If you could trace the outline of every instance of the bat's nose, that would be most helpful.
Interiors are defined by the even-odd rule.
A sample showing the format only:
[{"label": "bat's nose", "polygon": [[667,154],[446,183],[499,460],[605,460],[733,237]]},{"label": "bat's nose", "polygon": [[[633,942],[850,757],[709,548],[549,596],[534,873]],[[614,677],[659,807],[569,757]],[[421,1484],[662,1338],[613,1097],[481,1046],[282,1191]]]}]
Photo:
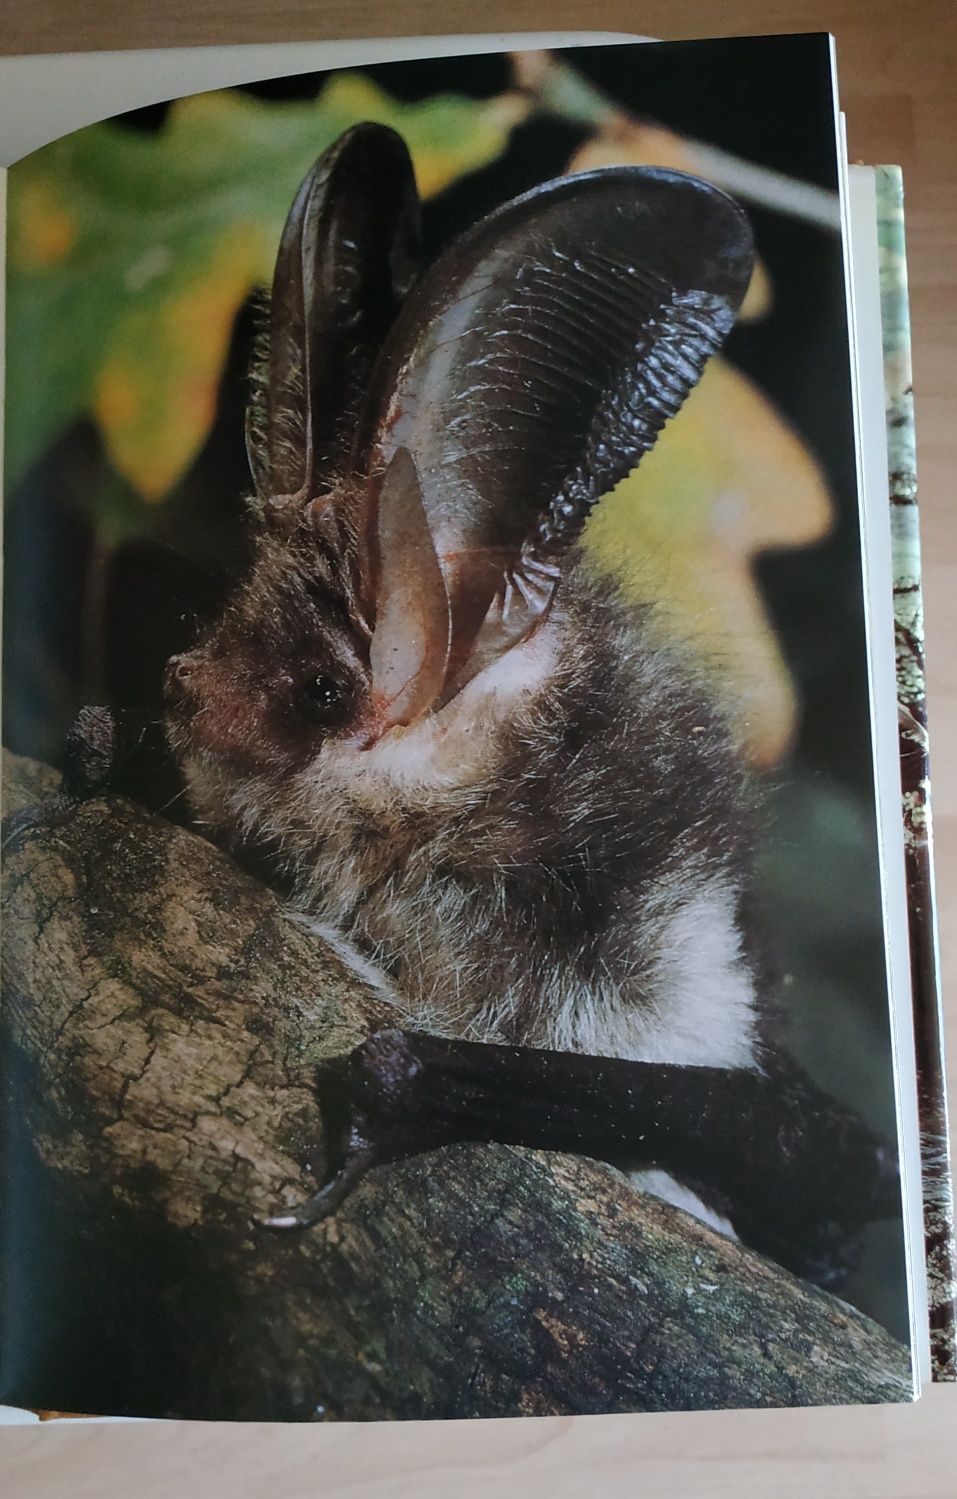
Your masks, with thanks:
[{"label": "bat's nose", "polygon": [[171,703],[182,701],[187,694],[196,668],[195,659],[188,654],[170,656],[164,674],[164,689],[167,700]]}]

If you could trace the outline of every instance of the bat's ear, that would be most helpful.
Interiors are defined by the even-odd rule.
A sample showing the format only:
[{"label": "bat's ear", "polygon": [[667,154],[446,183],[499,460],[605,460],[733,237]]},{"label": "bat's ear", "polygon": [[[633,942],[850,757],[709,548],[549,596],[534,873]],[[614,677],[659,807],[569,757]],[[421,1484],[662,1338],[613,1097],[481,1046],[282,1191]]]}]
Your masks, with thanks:
[{"label": "bat's ear", "polygon": [[419,268],[420,213],[411,160],[401,137],[386,127],[366,123],[349,130],[319,158],[302,183],[288,215],[278,250],[270,304],[268,351],[247,428],[247,445],[258,494],[264,499],[312,498],[330,488],[345,469],[354,441],[356,416],[372,365]]},{"label": "bat's ear", "polygon": [[[423,521],[443,578],[452,616],[446,676],[435,705],[447,700],[481,669],[527,636],[548,611],[566,554],[595,503],[635,466],[696,383],[708,358],[727,334],[747,287],[753,262],[752,236],[745,215],[729,197],[694,177],[659,169],[619,168],[572,176],[546,184],[489,216],[450,248],[418,283],[395,322],[376,364],[359,423],[353,466],[358,473],[382,474],[402,448],[415,459],[417,501],[402,513],[421,537]],[[419,709],[445,643],[441,608],[426,611],[439,632],[429,667],[416,677]],[[395,532],[385,533],[380,516],[379,545],[383,563]]]},{"label": "bat's ear", "polygon": [[370,647],[373,692],[377,702],[378,731],[413,722],[430,709],[439,697],[446,678],[450,632],[450,615],[448,595],[423,505],[418,475],[409,451],[399,447],[392,458],[379,487],[372,566],[375,572],[375,624]]}]

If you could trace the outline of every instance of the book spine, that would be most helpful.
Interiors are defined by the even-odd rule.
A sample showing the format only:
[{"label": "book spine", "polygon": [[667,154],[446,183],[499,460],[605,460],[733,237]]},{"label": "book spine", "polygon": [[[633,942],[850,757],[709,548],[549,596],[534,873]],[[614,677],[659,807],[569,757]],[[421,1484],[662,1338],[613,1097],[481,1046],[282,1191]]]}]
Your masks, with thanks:
[{"label": "book spine", "polygon": [[957,1380],[957,1262],[944,1063],[943,1030],[936,932],[919,533],[910,336],[902,178],[898,166],[876,168],[881,299],[893,558],[896,662],[911,974],[914,1009],[932,1367],[934,1381]]}]

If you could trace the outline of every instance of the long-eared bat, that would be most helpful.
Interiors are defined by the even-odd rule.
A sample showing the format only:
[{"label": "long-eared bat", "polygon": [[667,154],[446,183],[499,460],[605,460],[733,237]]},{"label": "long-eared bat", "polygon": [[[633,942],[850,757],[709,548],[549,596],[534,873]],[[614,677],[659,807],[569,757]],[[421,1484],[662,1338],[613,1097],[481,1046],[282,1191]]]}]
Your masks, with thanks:
[{"label": "long-eared bat", "polygon": [[207,636],[167,665],[168,733],[196,816],[222,840],[268,851],[292,890],[294,906],[391,1000],[396,1024],[326,1069],[329,1180],[313,1201],[274,1220],[302,1224],[330,1212],[370,1166],[458,1139],[495,1140],[584,1152],[639,1174],[637,1181],[713,1217],[788,1266],[827,1281],[853,1228],[898,1204],[895,1152],[814,1087],[772,1042],[769,990],[749,909],[754,797],[724,721],[682,648],[590,568],[579,542],[588,514],[653,445],[730,329],[752,272],[753,240],[745,213],[725,194],[687,174],[651,168],[608,168],[549,182],[499,208],[423,267],[413,167],[398,134],[364,124],[345,133],[314,165],[293,203],[278,250],[265,349],[247,424],[258,528],[254,565]]}]

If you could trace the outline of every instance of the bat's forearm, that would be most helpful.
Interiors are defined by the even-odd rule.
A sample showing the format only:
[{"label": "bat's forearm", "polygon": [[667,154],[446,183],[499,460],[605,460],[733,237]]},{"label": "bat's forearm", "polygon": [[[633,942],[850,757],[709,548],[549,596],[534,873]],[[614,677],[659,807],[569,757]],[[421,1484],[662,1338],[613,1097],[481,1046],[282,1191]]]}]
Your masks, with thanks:
[{"label": "bat's forearm", "polygon": [[836,1233],[899,1209],[896,1161],[892,1148],[794,1069],[774,1073],[652,1063],[443,1039],[411,1032],[383,1031],[323,1069],[320,1086],[328,1138],[330,1179],[312,1203],[277,1223],[311,1222],[333,1211],[370,1167],[456,1141],[497,1142],[591,1155],[627,1170],[655,1166],[704,1189],[723,1207],[745,1241],[802,1270]]}]

